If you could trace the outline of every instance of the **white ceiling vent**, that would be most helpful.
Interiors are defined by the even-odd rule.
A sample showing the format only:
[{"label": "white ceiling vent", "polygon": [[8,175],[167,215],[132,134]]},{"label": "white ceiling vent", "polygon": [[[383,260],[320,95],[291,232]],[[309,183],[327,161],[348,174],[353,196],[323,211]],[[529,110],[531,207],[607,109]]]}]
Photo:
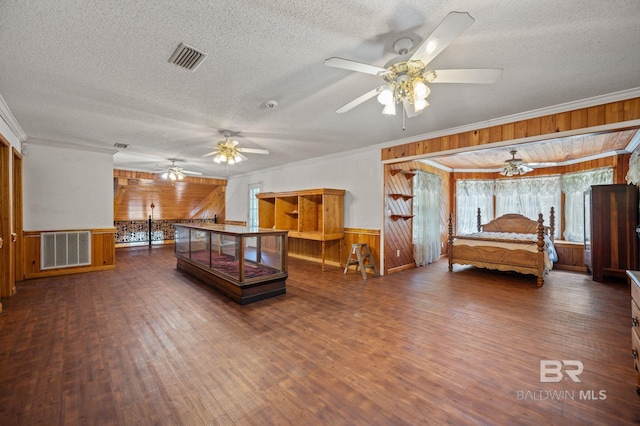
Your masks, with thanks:
[{"label": "white ceiling vent", "polygon": [[207,53],[196,49],[181,42],[169,59],[169,62],[192,71],[195,71],[201,63],[205,60],[208,55]]}]

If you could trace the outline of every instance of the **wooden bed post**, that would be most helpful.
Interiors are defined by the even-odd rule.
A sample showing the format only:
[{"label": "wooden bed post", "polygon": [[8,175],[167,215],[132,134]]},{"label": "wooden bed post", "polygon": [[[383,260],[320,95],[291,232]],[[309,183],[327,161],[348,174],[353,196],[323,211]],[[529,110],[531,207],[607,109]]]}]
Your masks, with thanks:
[{"label": "wooden bed post", "polygon": [[537,237],[538,259],[538,269],[539,273],[537,279],[537,284],[540,288],[544,283],[544,252],[543,254],[544,246],[544,237],[543,214],[539,213],[537,229]]},{"label": "wooden bed post", "polygon": [[449,262],[448,271],[452,271],[453,248],[453,238],[454,240],[453,231],[453,216],[450,212],[449,216],[448,227],[448,256]]},{"label": "wooden bed post", "polygon": [[550,218],[549,216],[550,224],[550,238],[552,242],[554,241],[555,227],[555,212],[554,207],[551,207],[550,212]]},{"label": "wooden bed post", "polygon": [[477,213],[477,232],[481,232],[481,227],[482,223],[481,216],[481,210],[482,209],[478,208]]}]

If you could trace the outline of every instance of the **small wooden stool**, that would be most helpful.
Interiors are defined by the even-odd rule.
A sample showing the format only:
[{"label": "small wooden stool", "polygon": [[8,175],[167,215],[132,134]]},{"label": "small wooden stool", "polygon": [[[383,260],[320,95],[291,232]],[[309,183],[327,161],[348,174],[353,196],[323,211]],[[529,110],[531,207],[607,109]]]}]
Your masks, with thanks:
[{"label": "small wooden stool", "polygon": [[348,257],[344,271],[346,275],[350,265],[356,265],[356,271],[360,268],[364,280],[367,279],[366,269],[371,269],[375,277],[376,276],[380,276],[367,244],[365,243],[352,244],[352,248]]}]

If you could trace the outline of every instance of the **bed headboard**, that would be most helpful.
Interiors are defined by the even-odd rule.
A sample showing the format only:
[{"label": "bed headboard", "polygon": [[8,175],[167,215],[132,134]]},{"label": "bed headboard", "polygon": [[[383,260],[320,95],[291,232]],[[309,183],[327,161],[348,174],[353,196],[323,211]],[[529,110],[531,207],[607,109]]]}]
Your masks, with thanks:
[{"label": "bed headboard", "polygon": [[519,214],[506,214],[491,221],[486,224],[482,225],[482,231],[487,232],[506,232],[530,234],[537,234],[538,222]]}]

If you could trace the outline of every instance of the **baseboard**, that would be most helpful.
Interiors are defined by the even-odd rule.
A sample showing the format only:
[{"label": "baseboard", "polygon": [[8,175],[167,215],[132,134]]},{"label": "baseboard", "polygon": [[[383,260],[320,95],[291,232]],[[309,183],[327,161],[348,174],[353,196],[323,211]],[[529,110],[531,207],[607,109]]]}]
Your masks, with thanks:
[{"label": "baseboard", "polygon": [[[291,257],[292,257],[317,263],[322,263],[322,260],[323,259],[294,253],[291,253],[291,252],[287,254]],[[325,265],[328,265],[342,267],[343,264],[339,262],[325,259]]]},{"label": "baseboard", "polygon": [[52,269],[40,272],[25,273],[25,279],[30,279],[50,277],[56,276],[76,274],[82,273],[93,272],[108,270],[112,270],[116,268],[116,265],[105,265],[96,267],[90,266],[86,267],[68,268]]},{"label": "baseboard", "polygon": [[403,265],[398,267],[387,269],[387,274],[390,274],[416,268],[415,262],[411,264]]},{"label": "baseboard", "polygon": [[575,272],[588,273],[586,266],[574,266],[570,265],[554,264],[553,270],[564,270],[571,271]]}]

